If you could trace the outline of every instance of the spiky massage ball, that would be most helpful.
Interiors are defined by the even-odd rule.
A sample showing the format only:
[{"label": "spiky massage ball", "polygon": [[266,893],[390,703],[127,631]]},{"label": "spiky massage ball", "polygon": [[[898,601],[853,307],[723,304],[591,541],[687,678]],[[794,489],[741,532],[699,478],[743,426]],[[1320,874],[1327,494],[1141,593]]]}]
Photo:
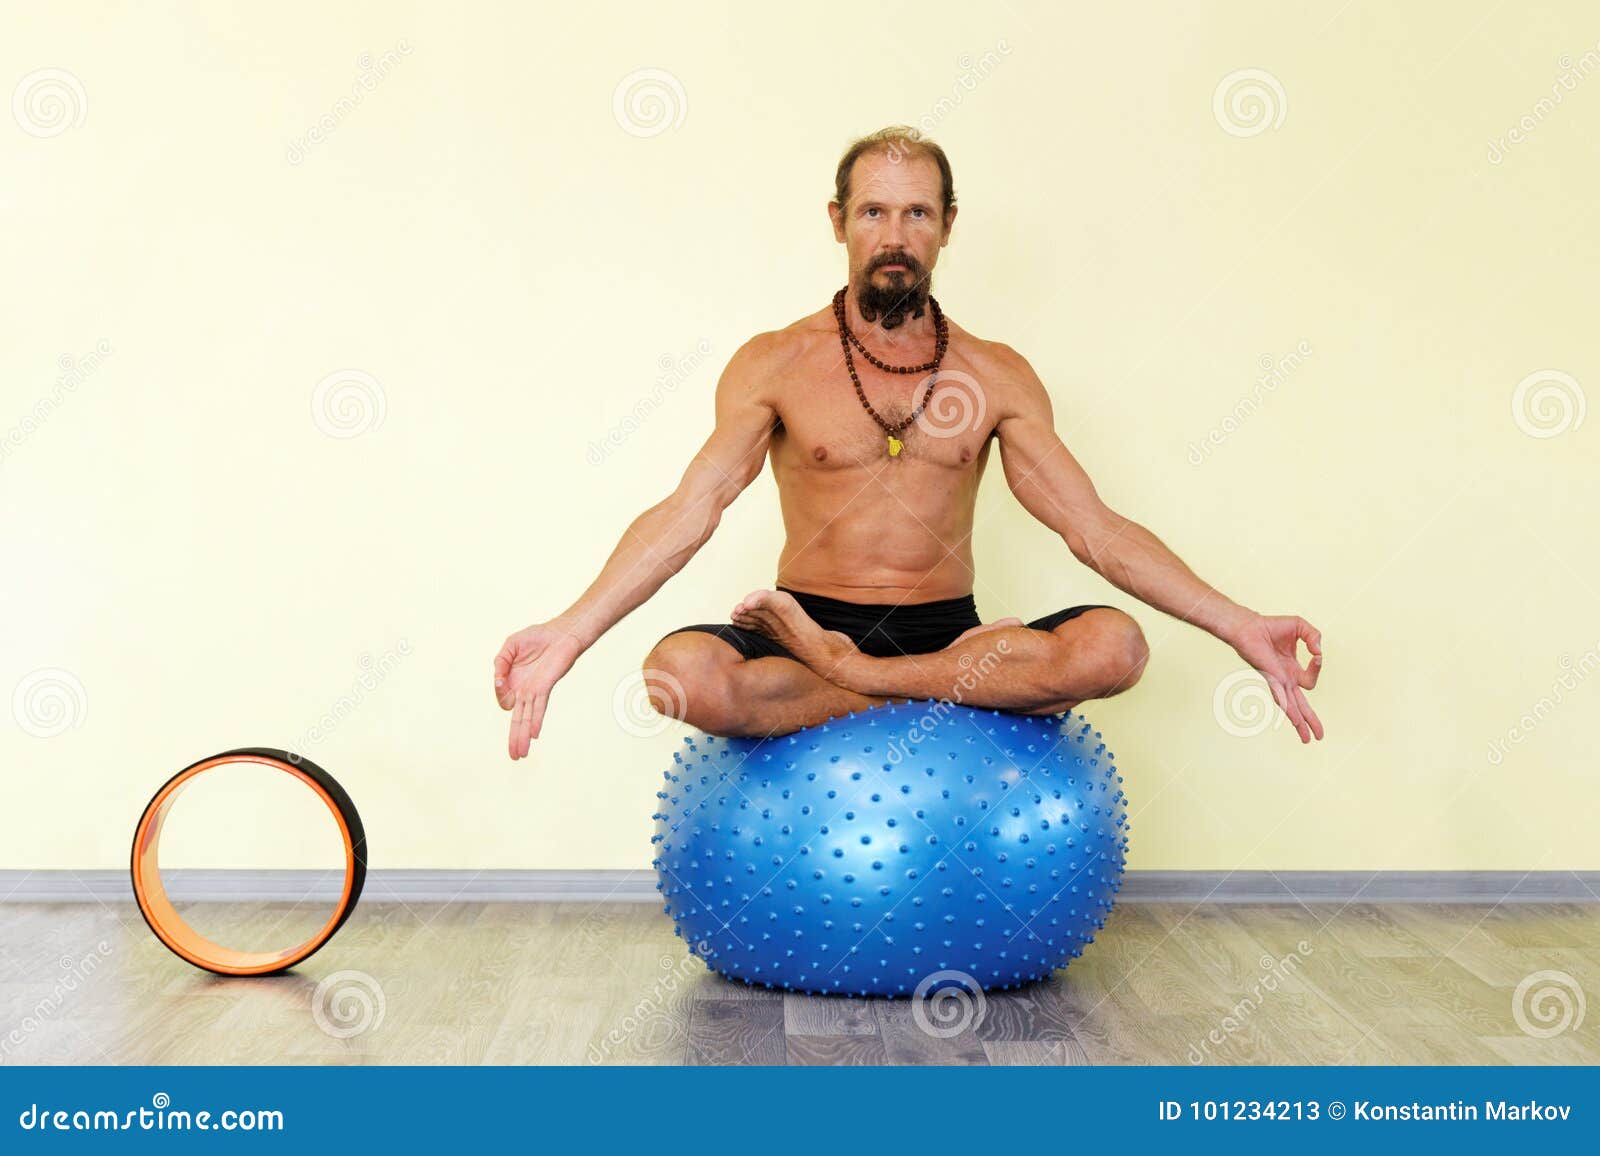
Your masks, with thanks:
[{"label": "spiky massage ball", "polygon": [[1045,717],[983,710],[931,700],[882,705],[791,734],[760,740],[691,735],[664,776],[653,839],[659,888],[678,935],[715,970],[730,979],[792,991],[857,995],[924,995],[930,980],[1005,989],[1045,977],[1077,956],[1104,925],[1123,874],[1129,827],[1121,781],[1099,732],[1074,712]]}]

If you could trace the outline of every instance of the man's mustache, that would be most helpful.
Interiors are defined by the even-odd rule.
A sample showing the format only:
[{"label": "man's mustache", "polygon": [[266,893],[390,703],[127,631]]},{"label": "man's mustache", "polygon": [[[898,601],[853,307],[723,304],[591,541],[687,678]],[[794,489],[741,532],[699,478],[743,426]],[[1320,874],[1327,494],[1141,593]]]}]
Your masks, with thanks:
[{"label": "man's mustache", "polygon": [[885,266],[897,264],[902,265],[913,274],[920,275],[922,271],[920,263],[913,257],[908,254],[886,254],[873,260],[869,267],[869,271],[875,271]]}]

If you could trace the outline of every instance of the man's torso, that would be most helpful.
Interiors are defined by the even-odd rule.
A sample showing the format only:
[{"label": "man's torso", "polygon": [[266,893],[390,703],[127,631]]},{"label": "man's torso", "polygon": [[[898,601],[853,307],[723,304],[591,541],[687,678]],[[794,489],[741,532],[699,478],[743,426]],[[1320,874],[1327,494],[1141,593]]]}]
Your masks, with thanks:
[{"label": "man's torso", "polygon": [[[973,588],[971,544],[975,501],[996,424],[1003,410],[1006,385],[991,346],[950,323],[948,346],[936,387],[921,417],[898,434],[904,448],[891,458],[886,432],[864,409],[849,376],[831,310],[822,310],[779,332],[785,355],[766,395],[778,415],[769,450],[787,534],[776,581],[784,586],[857,602],[911,603],[955,597]],[[927,394],[929,374],[892,374],[875,368],[856,350],[852,356],[867,400],[884,420],[895,426],[906,419]],[[892,364],[920,364],[932,358],[932,339],[898,353],[888,350],[874,331],[858,335],[880,359]]]}]

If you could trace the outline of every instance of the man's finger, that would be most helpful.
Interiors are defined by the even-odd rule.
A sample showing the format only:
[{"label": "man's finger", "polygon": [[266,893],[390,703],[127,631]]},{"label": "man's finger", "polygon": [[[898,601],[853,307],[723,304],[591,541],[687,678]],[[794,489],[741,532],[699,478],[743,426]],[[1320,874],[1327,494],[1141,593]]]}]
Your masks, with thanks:
[{"label": "man's finger", "polygon": [[1269,676],[1266,680],[1273,698],[1280,710],[1293,721],[1293,716],[1288,698],[1278,680]]},{"label": "man's finger", "polygon": [[511,720],[508,730],[508,756],[514,760],[522,757],[519,749],[522,721],[525,711],[526,702],[523,695],[518,694],[513,705]]},{"label": "man's finger", "polygon": [[1320,631],[1302,618],[1296,618],[1299,636],[1306,644],[1311,656],[1301,674],[1296,680],[1303,689],[1313,689],[1321,672],[1323,660]]},{"label": "man's finger", "polygon": [[515,699],[515,695],[509,675],[509,669],[503,674],[497,658],[494,670],[494,692],[499,706],[506,711],[512,709]]},{"label": "man's finger", "polygon": [[497,654],[493,664],[493,679],[497,700],[502,709],[509,709],[513,701],[513,695],[510,686],[510,673],[513,661],[512,650],[512,643],[508,640]]},{"label": "man's finger", "polygon": [[1319,741],[1324,738],[1325,731],[1317,715],[1311,707],[1304,694],[1296,688],[1295,692],[1302,714],[1308,721],[1312,731]]},{"label": "man's finger", "polygon": [[1321,632],[1303,618],[1297,618],[1297,624],[1300,637],[1305,641],[1313,656],[1318,657],[1322,656]]},{"label": "man's finger", "polygon": [[1281,685],[1276,679],[1269,679],[1269,684],[1272,688],[1275,700],[1290,720],[1303,743],[1309,741],[1308,729],[1300,714],[1298,706],[1286,685]]},{"label": "man's finger", "polygon": [[539,735],[542,728],[542,723],[549,696],[549,689],[545,688],[538,691],[533,700],[531,711],[530,737],[536,739]]},{"label": "man's finger", "polygon": [[515,740],[515,750],[514,757],[519,759],[527,756],[531,746],[532,726],[535,710],[535,698],[532,689],[525,689],[518,695],[518,710],[514,726]]}]

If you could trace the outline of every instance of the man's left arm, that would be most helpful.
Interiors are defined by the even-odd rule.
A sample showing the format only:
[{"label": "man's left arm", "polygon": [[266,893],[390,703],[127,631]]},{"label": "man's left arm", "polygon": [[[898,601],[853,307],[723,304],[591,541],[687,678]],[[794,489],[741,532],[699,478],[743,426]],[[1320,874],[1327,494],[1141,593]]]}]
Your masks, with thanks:
[{"label": "man's left arm", "polygon": [[[1145,527],[1113,511],[1102,501],[1090,479],[1056,433],[1049,394],[1025,359],[1005,346],[998,346],[995,398],[999,405],[996,427],[1006,479],[1019,501],[1034,517],[1062,536],[1073,555],[1119,588],[1154,607],[1205,630],[1224,641],[1265,678],[1278,705],[1291,720],[1304,743],[1324,736],[1324,728],[1303,693],[1315,687],[1322,666],[1321,633],[1297,615],[1265,616],[1245,608],[1206,583]],[[1299,664],[1298,643],[1304,639],[1311,656],[1305,667]]]}]

